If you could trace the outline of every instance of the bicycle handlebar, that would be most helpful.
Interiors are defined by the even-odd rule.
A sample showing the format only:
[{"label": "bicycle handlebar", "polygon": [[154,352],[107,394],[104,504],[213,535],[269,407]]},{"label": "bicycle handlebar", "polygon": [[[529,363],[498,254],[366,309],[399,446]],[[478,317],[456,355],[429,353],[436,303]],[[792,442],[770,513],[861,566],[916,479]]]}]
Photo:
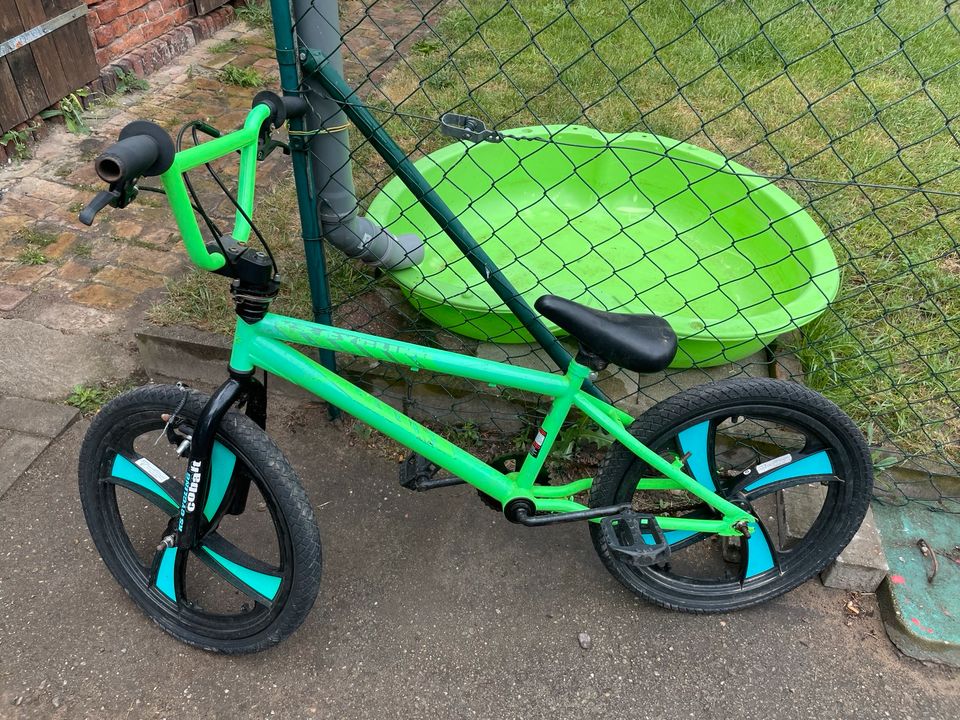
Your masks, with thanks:
[{"label": "bicycle handlebar", "polygon": [[[120,133],[119,141],[108,148],[94,161],[97,174],[112,186],[110,191],[101,193],[84,209],[80,219],[86,224],[91,224],[96,213],[107,205],[122,207],[136,195],[135,183],[138,178],[146,176],[159,176],[170,203],[171,210],[191,260],[202,269],[215,272],[225,265],[226,259],[221,253],[207,249],[184,182],[183,173],[240,150],[240,170],[237,196],[248,217],[253,215],[254,180],[257,158],[257,146],[266,122],[278,127],[289,118],[299,117],[307,111],[307,103],[299,98],[264,93],[258,96],[241,129],[178,152],[166,131],[151,122],[137,121],[129,124]],[[238,211],[232,237],[243,243],[249,235],[250,226]]]}]

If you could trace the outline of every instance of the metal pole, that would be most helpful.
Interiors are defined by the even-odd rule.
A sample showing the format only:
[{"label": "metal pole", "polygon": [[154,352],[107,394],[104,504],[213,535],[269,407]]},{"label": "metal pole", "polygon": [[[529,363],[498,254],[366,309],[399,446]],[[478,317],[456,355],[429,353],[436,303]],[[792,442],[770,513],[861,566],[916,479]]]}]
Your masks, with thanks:
[{"label": "metal pole", "polygon": [[[314,321],[326,325],[332,325],[330,292],[327,279],[325,255],[321,237],[320,222],[316,211],[315,188],[308,159],[309,149],[302,134],[308,127],[307,117],[289,120],[291,154],[305,253]],[[290,0],[271,0],[271,7],[277,56],[282,90],[285,95],[299,95],[300,79]],[[319,354],[320,364],[336,373],[336,357],[333,351],[321,348]],[[333,419],[339,415],[339,410],[330,405],[330,414]]]}]

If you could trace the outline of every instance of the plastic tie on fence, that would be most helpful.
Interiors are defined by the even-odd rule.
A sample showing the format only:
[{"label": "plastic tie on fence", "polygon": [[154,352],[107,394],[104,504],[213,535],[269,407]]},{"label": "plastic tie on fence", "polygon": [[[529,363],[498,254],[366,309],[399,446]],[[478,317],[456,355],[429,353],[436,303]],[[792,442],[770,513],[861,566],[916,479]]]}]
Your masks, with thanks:
[{"label": "plastic tie on fence", "polygon": [[474,117],[451,112],[442,114],[440,121],[442,134],[457,139],[476,143],[483,142],[499,142],[503,140],[503,136],[495,130],[488,129],[483,121]]}]

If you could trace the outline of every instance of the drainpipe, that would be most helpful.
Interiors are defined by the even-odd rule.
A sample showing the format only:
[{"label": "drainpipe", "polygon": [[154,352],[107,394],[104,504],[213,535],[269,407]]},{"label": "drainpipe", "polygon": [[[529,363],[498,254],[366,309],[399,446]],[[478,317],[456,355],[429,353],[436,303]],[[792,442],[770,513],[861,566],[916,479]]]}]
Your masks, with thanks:
[{"label": "drainpipe", "polygon": [[[424,251],[422,238],[412,234],[394,235],[368,218],[359,216],[352,173],[347,119],[340,106],[331,100],[314,77],[306,76],[303,82],[304,96],[311,108],[306,118],[306,129],[317,133],[309,137],[308,147],[315,185],[318,191],[318,213],[324,238],[348,256],[385,269],[402,269],[422,262]],[[302,46],[316,50],[342,74],[343,66],[337,0],[293,0],[296,32]]]}]

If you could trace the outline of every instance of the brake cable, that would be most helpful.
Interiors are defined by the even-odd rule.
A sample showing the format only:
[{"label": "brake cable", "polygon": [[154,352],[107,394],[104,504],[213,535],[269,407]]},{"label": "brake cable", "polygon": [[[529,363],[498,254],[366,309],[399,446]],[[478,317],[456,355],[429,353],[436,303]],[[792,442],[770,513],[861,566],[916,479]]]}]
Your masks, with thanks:
[{"label": "brake cable", "polygon": [[[275,274],[279,274],[279,269],[272,252],[267,242],[252,219],[240,204],[234,195],[227,187],[210,163],[204,163],[205,167],[215,182],[224,194],[248,224],[256,236],[263,247],[271,263]],[[190,124],[192,127],[192,135],[195,145],[200,145],[197,129],[203,129],[197,120]]]},{"label": "brake cable", "polygon": [[[220,238],[223,234],[221,230],[205,211],[189,177],[188,173],[185,171],[182,173],[185,185],[193,201],[194,206],[207,226],[216,243],[227,262],[231,262],[229,256],[224,247]],[[176,140],[176,151],[181,152],[183,144],[183,138],[188,128],[193,128],[193,137],[195,146],[199,144],[196,130],[198,125],[201,121],[193,120],[183,125],[178,132]]]}]

